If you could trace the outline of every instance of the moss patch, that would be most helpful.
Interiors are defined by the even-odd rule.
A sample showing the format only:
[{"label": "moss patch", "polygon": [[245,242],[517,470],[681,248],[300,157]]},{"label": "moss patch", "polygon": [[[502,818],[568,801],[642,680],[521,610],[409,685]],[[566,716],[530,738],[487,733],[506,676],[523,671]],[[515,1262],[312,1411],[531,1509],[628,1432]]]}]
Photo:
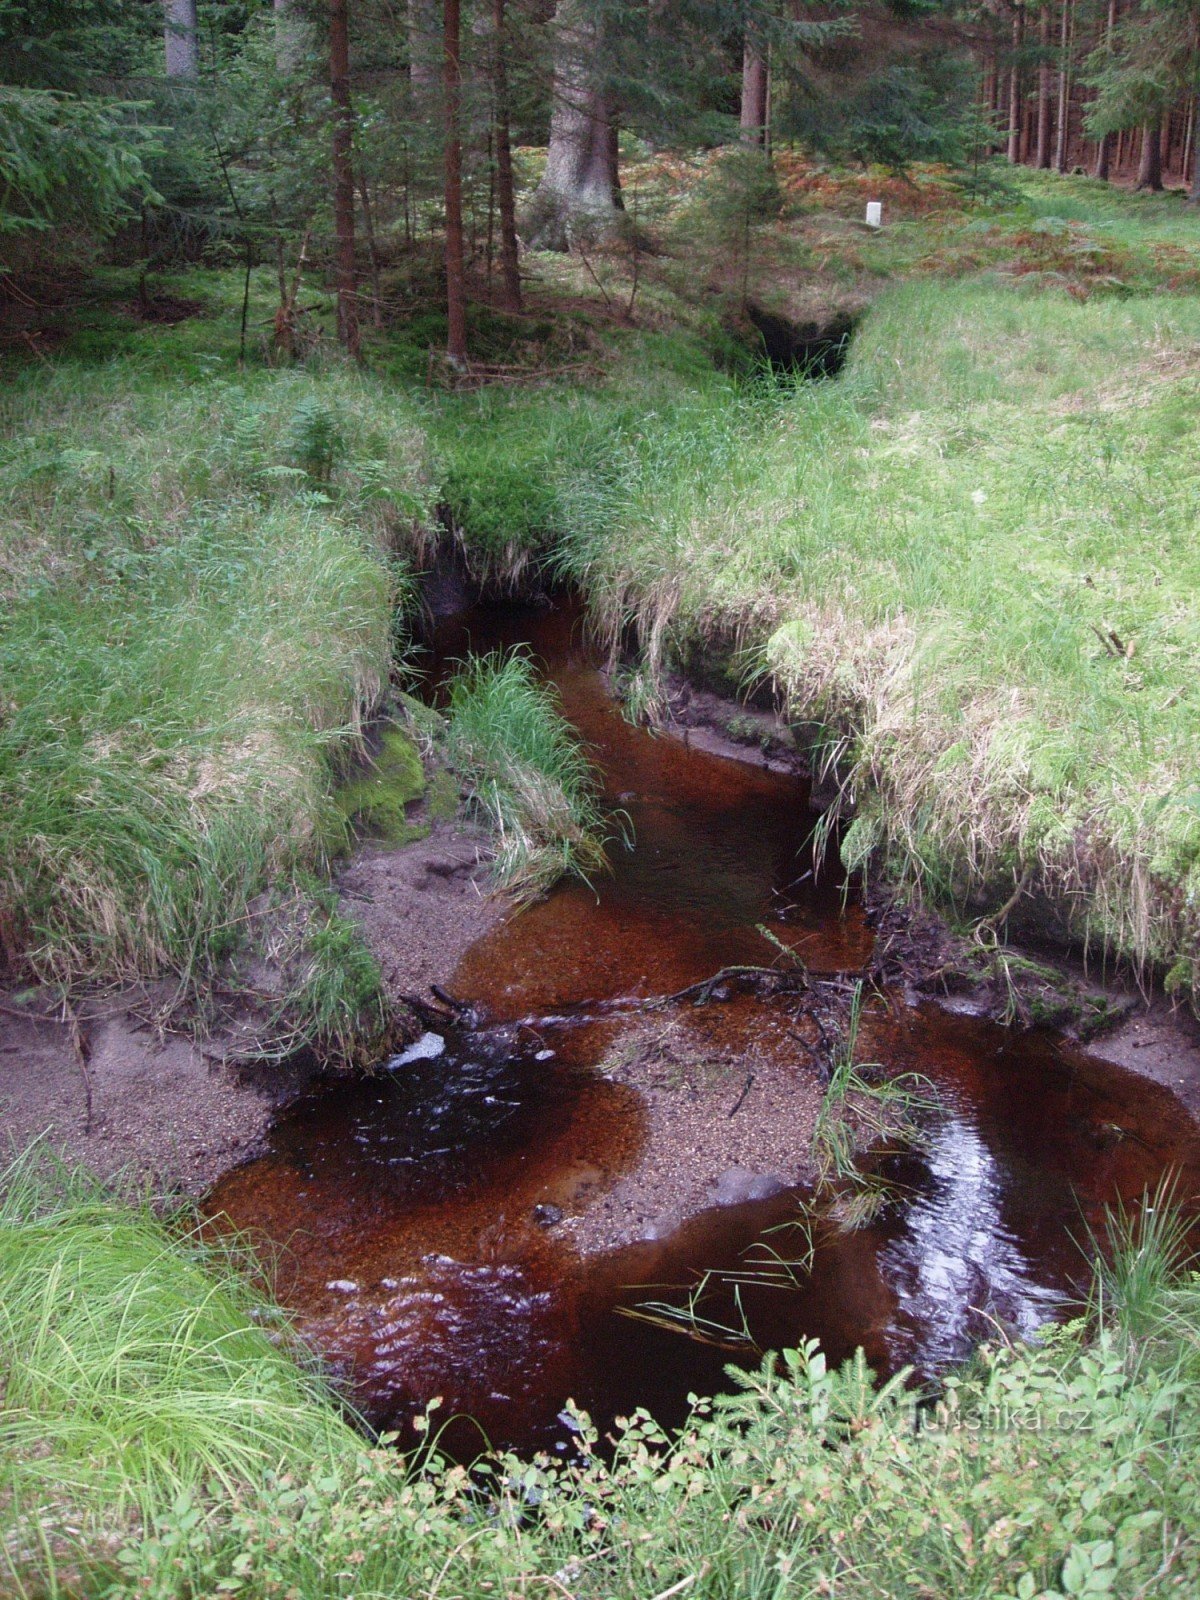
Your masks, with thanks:
[{"label": "moss patch", "polygon": [[425,777],[417,746],[408,734],[394,725],[385,727],[370,766],[340,787],[336,800],[344,816],[357,826],[390,843],[404,844],[425,836],[428,829],[408,822],[407,808],[425,793]]},{"label": "moss patch", "polygon": [[460,802],[460,794],[458,784],[452,773],[441,767],[429,776],[426,798],[426,812],[431,823],[451,822],[457,814]]}]

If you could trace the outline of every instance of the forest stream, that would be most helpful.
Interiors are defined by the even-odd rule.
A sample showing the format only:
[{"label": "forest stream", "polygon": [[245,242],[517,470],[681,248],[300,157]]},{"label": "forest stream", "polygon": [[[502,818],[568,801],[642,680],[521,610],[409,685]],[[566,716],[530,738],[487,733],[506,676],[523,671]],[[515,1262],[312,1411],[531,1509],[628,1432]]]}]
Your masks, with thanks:
[{"label": "forest stream", "polygon": [[[868,1002],[857,1053],[892,1074],[921,1073],[935,1102],[920,1150],[888,1159],[893,1198],[862,1228],[797,1225],[808,1190],[796,1183],[822,1089],[814,1036],[789,1013],[786,997],[734,996],[683,1021],[706,1032],[688,1070],[663,1046],[655,1059],[659,1100],[721,1106],[710,1149],[702,1124],[668,1158],[647,1160],[650,1113],[620,1063],[647,1044],[619,1003],[677,992],[735,964],[769,966],[781,958],[760,924],[816,974],[856,972],[870,957],[873,936],[855,896],[833,871],[813,873],[808,782],[763,761],[735,760],[626,723],[572,606],[482,607],[440,620],[436,669],[468,653],[527,643],[602,771],[606,802],[627,814],[634,843],[611,845],[612,872],[591,887],[567,880],[543,901],[505,918],[469,952],[445,988],[472,1009],[374,1077],[327,1080],[280,1117],[264,1155],[226,1175],[207,1204],[269,1247],[276,1264],[275,1292],[373,1426],[406,1430],[428,1401],[441,1395],[448,1448],[469,1458],[485,1439],[494,1446],[569,1448],[571,1399],[605,1425],[640,1405],[669,1425],[685,1415],[689,1396],[728,1386],[725,1365],[818,1337],[833,1361],[862,1346],[876,1370],[935,1374],[999,1331],[1029,1334],[1068,1309],[1086,1281],[1088,1231],[1102,1228],[1105,1206],[1137,1198],[1173,1168],[1189,1194],[1200,1184],[1200,1133],[1173,1093],[1044,1032],[1010,1030],[892,993]],[[707,1342],[629,1310],[664,1301],[679,1305],[709,1272],[699,1311],[715,1329]],[[764,1158],[730,1163],[715,1148],[742,1127],[760,1133]]]}]

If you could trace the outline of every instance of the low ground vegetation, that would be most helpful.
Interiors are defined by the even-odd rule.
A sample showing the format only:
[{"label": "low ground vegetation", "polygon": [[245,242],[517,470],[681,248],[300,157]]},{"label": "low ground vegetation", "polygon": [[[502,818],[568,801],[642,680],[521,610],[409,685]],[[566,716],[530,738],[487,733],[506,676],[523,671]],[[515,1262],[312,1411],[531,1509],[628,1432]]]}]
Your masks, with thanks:
[{"label": "low ground vegetation", "polygon": [[1200,1279],[1171,1269],[1179,1238],[1164,1205],[1119,1223],[1088,1314],[1034,1346],[989,1345],[933,1399],[897,1379],[879,1388],[860,1359],[832,1372],[812,1344],[737,1375],[736,1393],[699,1404],[678,1437],[668,1439],[641,1413],[620,1426],[610,1449],[582,1419],[574,1459],[483,1459],[473,1473],[438,1460],[434,1408],[427,1454],[409,1459],[368,1443],[317,1376],[300,1365],[281,1317],[248,1286],[235,1253],[206,1242],[184,1217],[167,1226],[142,1205],[121,1205],[78,1176],[41,1173],[29,1158],[5,1175],[0,1225],[0,1326],[4,1386],[0,1551],[5,1592],[26,1596],[182,1597],[221,1593],[306,1597],[494,1596],[546,1587],[577,1598],[682,1592],[710,1599],[836,1593],[851,1597],[1035,1597],[1112,1593],[1155,1597],[1194,1592],[1200,1576],[1195,1506],[1200,1495]]},{"label": "low ground vegetation", "polygon": [[[394,611],[407,579],[399,555],[429,512],[423,440],[410,405],[345,372],[240,375],[221,368],[180,388],[129,357],[110,366],[30,366],[0,396],[3,620],[0,624],[0,946],[9,968],[64,988],[178,975],[182,992],[201,986],[245,947],[250,905],[266,890],[287,897],[345,841],[345,824],[332,799],[333,782],[390,672]],[[319,948],[328,920],[307,918],[315,943],[298,965],[307,999],[336,981]],[[332,1016],[300,1009],[318,1033]]]}]

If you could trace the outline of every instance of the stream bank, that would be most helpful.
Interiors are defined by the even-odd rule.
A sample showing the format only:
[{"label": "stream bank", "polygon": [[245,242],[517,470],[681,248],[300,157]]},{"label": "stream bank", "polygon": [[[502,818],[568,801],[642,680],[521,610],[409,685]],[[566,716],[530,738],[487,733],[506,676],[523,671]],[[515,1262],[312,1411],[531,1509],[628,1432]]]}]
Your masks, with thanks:
[{"label": "stream bank", "polygon": [[[738,761],[625,723],[570,605],[487,606],[442,619],[436,663],[522,642],[531,647],[603,772],[606,800],[628,812],[637,841],[593,887],[566,881],[542,902],[506,915],[467,949],[446,988],[465,1008],[446,1015],[421,1048],[373,1079],[316,1089],[275,1124],[265,1156],[227,1175],[208,1207],[260,1238],[278,1265],[274,1289],[373,1424],[403,1430],[434,1395],[457,1417],[448,1445],[473,1455],[481,1428],[492,1444],[566,1447],[563,1403],[572,1396],[605,1423],[639,1404],[678,1421],[689,1393],[721,1388],[725,1363],[818,1337],[835,1361],[862,1345],[876,1369],[939,1373],[997,1325],[1027,1337],[1080,1294],[1088,1269],[1076,1240],[1116,1200],[1133,1203],[1169,1169],[1189,1195],[1200,1190],[1200,1137],[1178,1096],[1044,1029],[1012,1030],[929,1003],[898,979],[864,1007],[855,1059],[887,1081],[919,1073],[937,1099],[922,1148],[883,1158],[888,1194],[858,1229],[812,1217],[811,1142],[842,1017],[786,993],[713,993],[705,981],[727,968],[770,966],[784,945],[802,961],[815,992],[871,971],[879,946],[867,909],[836,873],[814,871],[807,779],[762,757]],[[698,1291],[707,1339],[682,1338],[668,1325]],[[698,983],[714,1002],[697,1009],[685,1000]]]},{"label": "stream bank", "polygon": [[[38,1139],[69,1164],[81,1163],[105,1180],[119,1178],[164,1194],[202,1195],[230,1168],[262,1150],[274,1119],[318,1078],[324,1065],[305,1049],[282,1061],[247,1061],[260,1020],[255,1003],[232,989],[223,1025],[193,1035],[180,1029],[177,985],[167,982],[79,999],[64,1011],[60,997],[46,987],[0,991],[0,1112],[15,1150]],[[340,911],[359,924],[381,966],[386,993],[403,1017],[402,998],[448,976],[466,950],[501,916],[501,903],[487,894],[482,838],[469,829],[434,819],[426,836],[399,848],[364,840],[336,879]]]}]

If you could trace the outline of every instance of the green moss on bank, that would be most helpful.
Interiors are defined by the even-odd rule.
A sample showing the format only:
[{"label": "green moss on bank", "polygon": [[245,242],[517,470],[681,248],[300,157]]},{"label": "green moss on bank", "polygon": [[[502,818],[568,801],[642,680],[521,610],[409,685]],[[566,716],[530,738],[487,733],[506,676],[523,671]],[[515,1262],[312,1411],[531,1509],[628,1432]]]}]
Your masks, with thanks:
[{"label": "green moss on bank", "polygon": [[425,776],[420,754],[413,740],[403,729],[391,724],[383,727],[378,740],[378,748],[369,754],[365,768],[342,783],[335,794],[340,812],[352,823],[387,843],[403,844],[424,836],[425,829],[408,821],[407,808],[424,795]]}]

